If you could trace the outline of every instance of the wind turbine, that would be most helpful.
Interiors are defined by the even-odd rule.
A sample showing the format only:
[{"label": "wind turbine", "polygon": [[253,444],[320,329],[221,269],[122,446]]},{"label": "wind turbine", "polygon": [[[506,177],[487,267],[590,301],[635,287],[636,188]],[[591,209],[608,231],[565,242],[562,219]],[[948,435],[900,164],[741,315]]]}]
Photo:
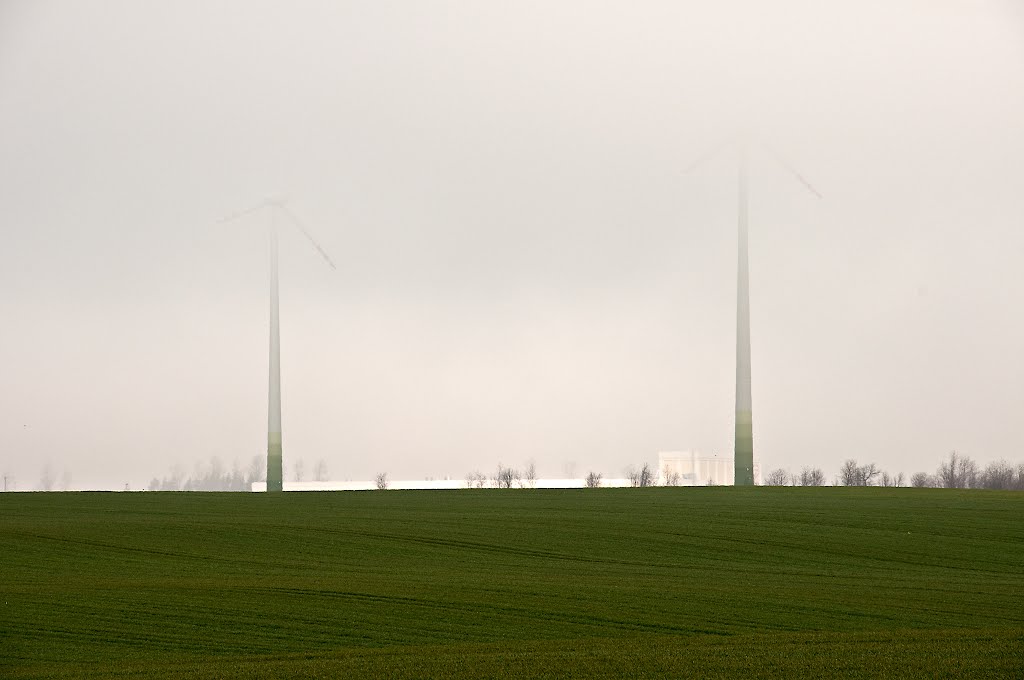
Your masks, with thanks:
[{"label": "wind turbine", "polygon": [[[692,164],[685,172],[691,172],[718,153],[725,146],[735,143],[738,153],[738,210],[737,313],[735,418],[734,461],[734,485],[739,486],[749,486],[754,484],[752,420],[749,280],[748,231],[748,206],[749,184],[748,179],[749,139],[744,135],[737,140],[731,140],[715,147]],[[760,146],[782,167],[790,173],[811,193],[820,199],[821,195],[806,179],[769,146],[761,142]]]},{"label": "wind turbine", "polygon": [[269,364],[268,426],[267,445],[267,471],[266,488],[268,492],[283,491],[282,441],[281,414],[280,373],[279,293],[278,276],[278,226],[282,217],[288,220],[304,235],[332,269],[337,269],[328,255],[314,239],[302,223],[287,206],[285,200],[278,198],[268,198],[256,206],[230,215],[219,222],[226,223],[257,212],[266,211],[269,216],[269,241],[270,245],[269,282],[269,317],[270,321]]}]

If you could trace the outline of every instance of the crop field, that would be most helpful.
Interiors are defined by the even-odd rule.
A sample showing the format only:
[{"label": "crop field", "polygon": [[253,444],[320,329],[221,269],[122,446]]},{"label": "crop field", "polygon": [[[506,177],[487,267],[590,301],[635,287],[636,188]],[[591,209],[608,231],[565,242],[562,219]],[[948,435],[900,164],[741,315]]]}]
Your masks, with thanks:
[{"label": "crop field", "polygon": [[1024,494],[1011,492],[862,488],[718,488],[396,491],[291,494],[89,493],[0,494],[0,677],[258,678],[263,677],[893,677],[1024,677]]}]

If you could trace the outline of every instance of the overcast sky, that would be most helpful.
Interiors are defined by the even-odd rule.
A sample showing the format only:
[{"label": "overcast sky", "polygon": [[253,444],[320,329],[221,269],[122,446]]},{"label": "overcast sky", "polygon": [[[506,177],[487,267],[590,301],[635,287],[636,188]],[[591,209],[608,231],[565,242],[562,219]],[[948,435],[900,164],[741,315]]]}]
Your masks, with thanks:
[{"label": "overcast sky", "polygon": [[749,131],[784,155],[824,196],[817,200],[767,154],[753,151],[750,208],[754,452],[763,468],[819,466],[830,479],[850,456],[893,472],[932,471],[952,448],[985,463],[1002,458],[1022,463],[1024,304],[1024,11],[1011,0],[807,2],[180,2],[0,0],[0,291],[2,375],[0,468],[22,489],[37,485],[44,464],[79,488],[124,488],[216,456],[228,464],[265,454],[267,385],[267,219],[258,215],[221,225],[219,219],[271,196],[283,196],[339,267],[332,271],[297,231],[281,234],[282,373],[285,474],[324,458],[334,479],[454,477],[533,459],[542,477],[598,470],[611,477],[668,449],[732,455],[735,357],[736,153],[731,146],[688,173],[690,163],[739,131]]}]

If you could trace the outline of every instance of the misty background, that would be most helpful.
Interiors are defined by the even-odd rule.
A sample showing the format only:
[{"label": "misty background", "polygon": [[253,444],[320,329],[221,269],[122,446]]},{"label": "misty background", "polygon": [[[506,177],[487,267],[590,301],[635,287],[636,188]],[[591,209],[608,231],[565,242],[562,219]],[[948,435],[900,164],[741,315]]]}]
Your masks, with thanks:
[{"label": "misty background", "polygon": [[4,0],[0,2],[0,192],[2,196],[0,468],[20,489],[36,486],[44,465],[75,488],[142,488],[150,478],[217,457],[228,466],[266,455],[268,218],[257,214],[222,225],[218,220],[272,196],[283,197],[339,267],[330,270],[298,231],[282,230],[280,267],[284,465],[289,480],[296,460],[325,461],[332,479],[453,477],[533,460],[541,477],[599,471],[612,477],[669,449],[731,454],[733,440],[736,260],[736,154],[730,147],[688,173],[693,160],[743,130],[781,152],[824,196],[817,200],[766,154],[754,150],[750,174],[750,249],[754,442],[761,468],[820,466],[830,479],[846,458],[869,460],[890,471],[932,471],[953,448],[980,462],[1024,459],[1020,444],[1024,279],[1024,10],[1014,1],[690,2],[62,2]]}]

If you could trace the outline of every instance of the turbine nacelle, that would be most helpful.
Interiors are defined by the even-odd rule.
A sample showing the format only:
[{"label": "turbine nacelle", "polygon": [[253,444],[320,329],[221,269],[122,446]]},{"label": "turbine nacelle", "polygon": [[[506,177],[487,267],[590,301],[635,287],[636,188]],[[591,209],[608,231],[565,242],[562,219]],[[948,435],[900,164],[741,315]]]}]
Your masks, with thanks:
[{"label": "turbine nacelle", "polygon": [[683,170],[683,174],[690,174],[718,155],[725,149],[731,146],[735,147],[739,156],[741,165],[745,163],[751,149],[760,148],[782,168],[789,173],[814,196],[819,199],[823,198],[822,194],[800,173],[793,166],[776,148],[761,140],[752,134],[744,132],[729,137],[717,143],[700,155],[688,166]]},{"label": "turbine nacelle", "polygon": [[270,195],[256,206],[228,215],[217,222],[220,224],[227,223],[264,210],[269,210],[271,217],[271,229],[277,229],[276,215],[281,214],[299,230],[332,269],[338,269],[326,252],[313,237],[303,223],[288,206],[288,198],[283,195]]}]

